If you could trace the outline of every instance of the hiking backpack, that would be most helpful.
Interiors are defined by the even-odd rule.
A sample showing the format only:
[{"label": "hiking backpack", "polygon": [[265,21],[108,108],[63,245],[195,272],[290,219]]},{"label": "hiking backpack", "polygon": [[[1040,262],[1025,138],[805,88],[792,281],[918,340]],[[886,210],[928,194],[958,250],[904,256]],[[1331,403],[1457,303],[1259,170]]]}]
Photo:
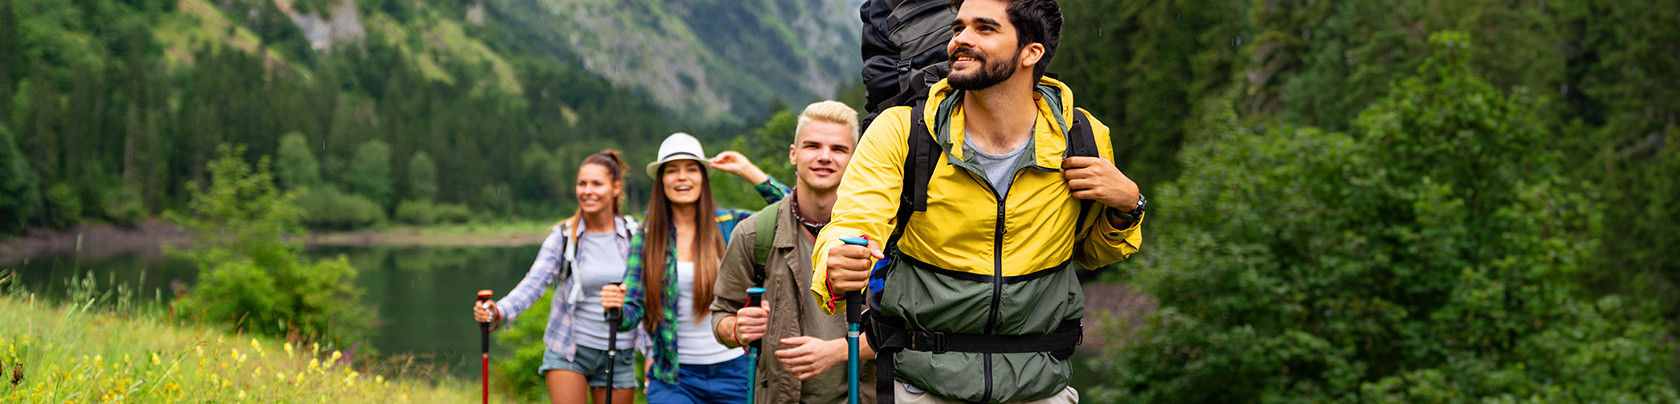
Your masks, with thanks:
[{"label": "hiking backpack", "polygon": [[880,112],[894,106],[911,105],[919,92],[925,94],[926,88],[944,78],[948,72],[948,59],[945,49],[952,36],[950,25],[956,13],[950,8],[948,0],[866,0],[859,10],[863,25],[861,50],[864,63],[861,71],[865,86],[865,116],[861,123],[863,128],[867,128]]}]

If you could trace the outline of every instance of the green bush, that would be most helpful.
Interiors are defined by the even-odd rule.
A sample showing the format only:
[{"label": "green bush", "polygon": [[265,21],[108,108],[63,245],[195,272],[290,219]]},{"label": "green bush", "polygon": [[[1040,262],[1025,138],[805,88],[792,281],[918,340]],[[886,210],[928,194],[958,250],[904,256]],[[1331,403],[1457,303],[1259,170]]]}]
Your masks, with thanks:
[{"label": "green bush", "polygon": [[48,187],[46,191],[46,197],[53,224],[59,227],[66,227],[81,221],[83,209],[82,198],[78,194],[74,185],[67,183],[57,183]]},{"label": "green bush", "polygon": [[410,182],[410,194],[412,198],[422,201],[433,201],[438,191],[436,175],[436,166],[432,159],[424,152],[416,152],[408,163],[408,171]]},{"label": "green bush", "polygon": [[393,188],[391,174],[391,165],[390,147],[383,142],[375,140],[363,144],[358,148],[345,176],[345,182],[351,191],[369,199],[382,209],[390,205],[393,194]]},{"label": "green bush", "polygon": [[12,132],[3,125],[0,125],[0,232],[7,232],[19,230],[36,221],[42,202],[37,178],[29,162],[28,156],[21,153],[17,146]]},{"label": "green bush", "polygon": [[1114,383],[1092,392],[1095,401],[1178,402],[1295,401],[1417,402],[1498,401],[1567,402],[1588,401],[1668,402],[1677,398],[1662,369],[1673,350],[1648,308],[1624,303],[1618,298],[1588,299],[1573,280],[1597,246],[1589,237],[1601,220],[1589,186],[1564,180],[1557,152],[1542,147],[1546,129],[1536,118],[1539,104],[1520,95],[1503,95],[1463,67],[1468,40],[1460,33],[1433,36],[1439,51],[1414,77],[1396,82],[1391,94],[1361,114],[1354,134],[1330,133],[1311,128],[1276,127],[1255,134],[1239,124],[1227,100],[1184,152],[1184,175],[1150,198],[1160,204],[1144,227],[1154,234],[1141,256],[1147,269],[1135,279],[1162,303],[1148,326],[1098,360],[1095,367],[1118,373]]},{"label": "green bush", "polygon": [[426,201],[406,200],[398,204],[395,215],[396,221],[407,224],[426,225],[437,223],[437,208],[433,203]]},{"label": "green bush", "polygon": [[188,214],[173,217],[195,240],[196,249],[176,253],[195,262],[200,270],[200,278],[189,294],[173,302],[176,312],[189,318],[228,324],[239,330],[282,337],[328,340],[339,344],[365,335],[369,319],[357,301],[362,293],[353,283],[357,273],[344,257],[313,262],[302,259],[300,210],[292,205],[293,194],[282,194],[274,184],[267,157],[262,158],[254,170],[240,157],[245,147],[221,145],[219,158],[209,163],[210,183],[189,185]]},{"label": "green bush", "polygon": [[512,350],[510,354],[499,355],[494,365],[498,374],[502,375],[504,385],[509,386],[520,396],[531,401],[542,401],[547,394],[545,381],[534,373],[540,368],[546,348],[543,338],[551,310],[552,290],[551,287],[513,322],[505,325],[495,334],[496,344],[503,351]]},{"label": "green bush", "polygon": [[310,147],[307,139],[300,133],[292,132],[281,137],[275,162],[275,174],[280,186],[289,190],[293,190],[318,186],[322,182],[321,178],[320,167]]},{"label": "green bush", "polygon": [[475,214],[468,206],[460,204],[434,204],[437,223],[464,223],[473,220]]},{"label": "green bush", "polygon": [[311,228],[326,229],[351,229],[365,227],[385,222],[386,217],[384,211],[373,201],[363,196],[345,193],[334,186],[327,186],[300,190],[300,195],[297,200],[297,205],[302,211],[301,222]]}]

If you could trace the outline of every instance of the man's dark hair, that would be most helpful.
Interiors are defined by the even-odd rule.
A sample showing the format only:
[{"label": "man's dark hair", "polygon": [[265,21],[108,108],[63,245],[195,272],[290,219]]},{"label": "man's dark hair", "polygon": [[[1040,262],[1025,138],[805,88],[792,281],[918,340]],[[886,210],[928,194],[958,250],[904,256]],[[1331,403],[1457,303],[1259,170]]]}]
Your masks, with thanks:
[{"label": "man's dark hair", "polygon": [[[1018,49],[1032,43],[1041,43],[1045,49],[1044,55],[1034,67],[1034,82],[1043,77],[1050,62],[1054,55],[1059,44],[1061,29],[1064,19],[1056,0],[1000,0],[1006,3],[1006,12],[1010,22],[1017,29]],[[953,12],[958,11],[965,0],[951,0],[950,6]]]}]

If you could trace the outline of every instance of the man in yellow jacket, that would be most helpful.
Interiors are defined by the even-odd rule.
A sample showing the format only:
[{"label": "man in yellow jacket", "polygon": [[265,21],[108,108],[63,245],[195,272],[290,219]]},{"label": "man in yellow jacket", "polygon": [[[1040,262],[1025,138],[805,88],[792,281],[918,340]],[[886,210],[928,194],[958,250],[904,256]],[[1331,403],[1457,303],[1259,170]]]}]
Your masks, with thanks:
[{"label": "man in yellow jacket", "polygon": [[[1108,128],[1074,107],[1071,89],[1043,75],[1059,41],[1062,16],[1054,0],[957,0],[950,44],[951,71],[947,79],[932,86],[926,101],[918,106],[889,108],[871,125],[844,176],[831,221],[815,241],[811,292],[830,314],[842,308],[841,295],[871,286],[869,336],[877,351],[881,398],[907,402],[1078,402],[1078,393],[1066,385],[1071,371],[1067,357],[1079,340],[1085,299],[1069,263],[1094,269],[1125,259],[1140,248],[1144,201],[1136,184],[1115,167]],[[934,163],[916,164],[914,142],[933,140]],[[1069,151],[1082,132],[1101,157],[1083,157]],[[866,236],[868,245],[847,244],[841,238]],[[909,173],[930,165],[924,182]],[[889,263],[872,275],[874,262],[885,258]]]}]

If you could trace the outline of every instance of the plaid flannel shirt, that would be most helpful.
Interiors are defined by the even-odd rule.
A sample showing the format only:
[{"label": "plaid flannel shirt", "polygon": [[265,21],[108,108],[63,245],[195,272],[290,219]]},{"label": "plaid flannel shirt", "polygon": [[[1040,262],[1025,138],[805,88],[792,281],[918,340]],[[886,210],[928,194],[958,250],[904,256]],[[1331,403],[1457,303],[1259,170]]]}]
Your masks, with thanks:
[{"label": "plaid flannel shirt", "polygon": [[[664,257],[664,276],[663,295],[668,297],[663,303],[662,317],[651,331],[653,364],[650,376],[669,383],[676,383],[678,366],[677,355],[678,300],[675,296],[680,296],[677,281],[675,250],[675,231],[671,231]],[[623,321],[619,326],[619,330],[630,330],[639,324],[646,312],[643,304],[646,294],[644,267],[642,249],[644,232],[639,231],[631,238],[624,285],[626,289],[625,304],[623,308]],[[726,241],[738,223],[757,212],[747,210],[719,209],[715,220]],[[754,186],[767,203],[773,203],[784,198],[791,190],[772,178]],[[701,307],[709,307],[709,301]]]},{"label": "plaid flannel shirt", "polygon": [[[510,323],[540,297],[545,287],[554,284],[549,321],[544,331],[543,341],[548,348],[561,354],[568,360],[575,360],[576,347],[575,324],[580,321],[577,308],[585,292],[570,271],[562,274],[561,268],[576,268],[577,262],[576,251],[578,240],[571,237],[573,230],[569,224],[555,227],[543,244],[536,259],[522,281],[502,299],[497,302],[506,322]],[[615,235],[622,255],[629,256],[630,240],[639,230],[635,220],[627,216],[615,218]],[[638,351],[646,353],[650,342],[645,333],[639,329],[627,336],[631,346]],[[582,233],[588,229],[579,220],[577,233]]]}]

